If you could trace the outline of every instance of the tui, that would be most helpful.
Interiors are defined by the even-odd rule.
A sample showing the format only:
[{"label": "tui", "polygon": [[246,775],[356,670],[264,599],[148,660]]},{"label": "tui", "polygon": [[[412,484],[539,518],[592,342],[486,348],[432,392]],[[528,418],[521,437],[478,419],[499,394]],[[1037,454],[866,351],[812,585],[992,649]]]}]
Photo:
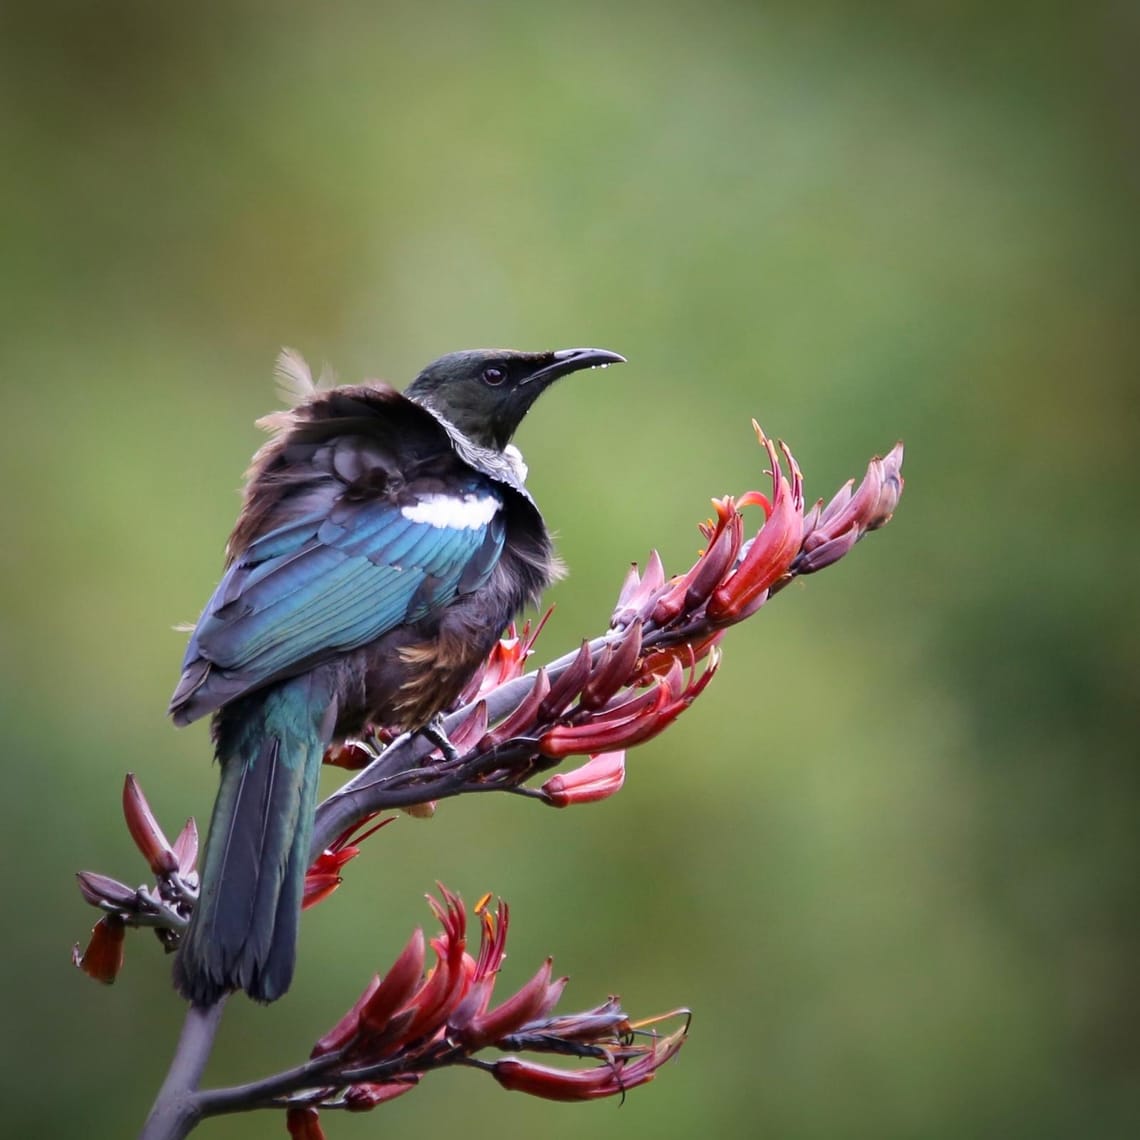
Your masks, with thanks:
[{"label": "tui", "polygon": [[295,407],[259,421],[273,434],[251,463],[241,512],[228,542],[225,573],[192,633],[169,712],[178,726],[210,714],[221,779],[206,845],[199,898],[175,963],[175,985],[194,1004],[209,1005],[236,988],[266,1003],[282,996],[291,982],[320,766],[328,744],[360,733],[368,722],[421,732],[455,699],[520,607],[535,600],[557,574],[551,539],[524,484],[525,468],[510,438],[534,402],[553,381],[575,371],[624,361],[614,352],[583,348],[549,352],[469,351],[448,354],[426,367],[403,394],[380,382],[318,390],[298,357],[283,353],[282,372],[301,398]]}]

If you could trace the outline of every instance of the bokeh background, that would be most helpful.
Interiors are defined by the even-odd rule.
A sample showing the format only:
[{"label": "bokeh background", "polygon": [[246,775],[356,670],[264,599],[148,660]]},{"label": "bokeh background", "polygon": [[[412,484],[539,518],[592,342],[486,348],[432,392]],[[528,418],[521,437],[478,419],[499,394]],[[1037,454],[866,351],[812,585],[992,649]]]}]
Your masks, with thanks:
[{"label": "bokeh background", "polygon": [[[506,980],[520,982],[548,952],[572,979],[565,1004],[582,1009],[615,990],[640,1014],[688,1003],[697,1013],[683,1057],[625,1104],[551,1105],[504,1093],[473,1071],[444,1073],[376,1115],[329,1119],[330,1136],[865,1137],[1127,1137],[1140,1130],[1136,538],[1137,225],[1135,5],[703,3],[8,4],[0,20],[0,381],[3,385],[0,713],[4,732],[2,1120],[10,1136],[123,1137],[137,1130],[165,1070],[182,1014],[155,943],[134,935],[119,984],[103,990],[72,969],[67,955],[93,922],[71,879],[80,866],[141,880],[117,807],[123,771],[134,770],[169,828],[208,812],[215,785],[205,727],[175,733],[163,715],[185,640],[170,627],[194,616],[215,582],[257,416],[276,405],[270,369],[282,343],[341,374],[408,380],[424,361],[455,347],[601,345],[627,354],[628,366],[566,381],[523,426],[532,482],[571,569],[542,648],[553,657],[602,627],[627,563],[657,545],[671,568],[688,565],[710,497],[760,484],[750,416],[793,444],[813,495],[825,495],[902,436],[909,487],[892,526],[731,634],[721,676],[673,732],[634,754],[622,796],[562,814],[507,797],[450,801],[430,823],[403,819],[370,842],[338,896],[306,917],[299,979],[288,1000],[268,1010],[233,1003],[208,1078],[233,1083],[295,1062],[427,915],[421,896],[440,878],[472,899],[489,889],[508,897],[516,920]],[[281,1120],[266,1115],[209,1122],[203,1137],[284,1136]]]}]

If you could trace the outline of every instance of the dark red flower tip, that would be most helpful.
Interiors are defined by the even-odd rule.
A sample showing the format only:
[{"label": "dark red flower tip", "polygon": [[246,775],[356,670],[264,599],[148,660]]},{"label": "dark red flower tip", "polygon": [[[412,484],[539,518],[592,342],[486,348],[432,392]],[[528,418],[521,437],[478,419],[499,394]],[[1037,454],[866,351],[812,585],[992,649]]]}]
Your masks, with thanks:
[{"label": "dark red flower tip", "polygon": [[469,1051],[498,1041],[516,1032],[529,1023],[548,1014],[558,1000],[566,983],[567,978],[551,979],[552,960],[548,957],[533,977],[514,994],[493,1009],[476,1012],[473,1016],[464,1016],[462,1006],[455,1017],[448,1022],[448,1035]]}]

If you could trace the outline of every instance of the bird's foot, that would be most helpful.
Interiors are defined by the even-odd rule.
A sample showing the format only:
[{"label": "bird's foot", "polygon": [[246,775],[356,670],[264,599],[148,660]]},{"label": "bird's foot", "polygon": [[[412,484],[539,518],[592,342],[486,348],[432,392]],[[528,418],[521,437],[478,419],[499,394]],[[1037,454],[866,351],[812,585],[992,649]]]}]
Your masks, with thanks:
[{"label": "bird's foot", "polygon": [[426,725],[419,730],[421,734],[441,751],[448,762],[453,763],[459,760],[459,753],[446,734],[444,727],[444,720],[442,714],[438,714]]}]

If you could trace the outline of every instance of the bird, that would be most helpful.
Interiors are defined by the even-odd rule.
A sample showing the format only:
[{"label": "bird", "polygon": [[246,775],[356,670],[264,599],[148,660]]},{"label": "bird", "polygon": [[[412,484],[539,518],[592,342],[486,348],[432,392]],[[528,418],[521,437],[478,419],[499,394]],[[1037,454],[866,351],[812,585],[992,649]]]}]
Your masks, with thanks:
[{"label": "bird", "polygon": [[520,609],[537,599],[560,572],[550,534],[524,482],[527,468],[511,438],[534,402],[557,378],[625,360],[607,349],[577,348],[552,351],[472,350],[449,353],[427,365],[403,392],[379,381],[328,387],[315,385],[302,358],[286,349],[277,368],[296,403],[257,422],[271,434],[247,471],[242,506],[227,544],[224,574],[191,633],[169,713],[178,727],[210,715],[220,782],[205,846],[198,897],[174,962],[174,986],[192,1005],[210,1006],[237,989],[262,1003],[277,1000],[291,985],[320,768],[326,748],[377,724],[430,735]]}]

